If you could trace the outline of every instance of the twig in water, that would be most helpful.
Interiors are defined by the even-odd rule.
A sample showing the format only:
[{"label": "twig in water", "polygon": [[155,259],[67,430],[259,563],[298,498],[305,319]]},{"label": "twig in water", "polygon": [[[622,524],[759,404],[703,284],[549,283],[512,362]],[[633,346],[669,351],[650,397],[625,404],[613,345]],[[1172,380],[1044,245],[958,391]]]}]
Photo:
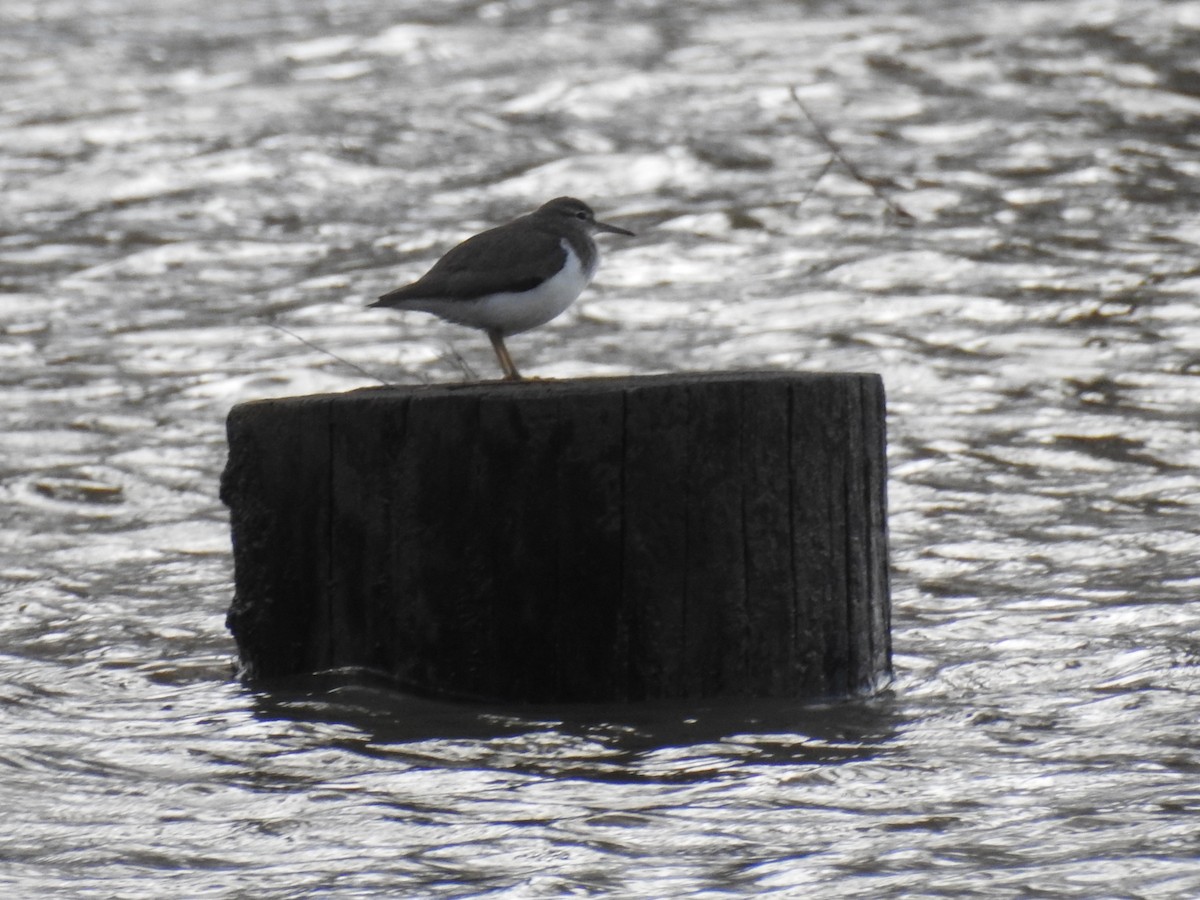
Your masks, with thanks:
[{"label": "twig in water", "polygon": [[[915,221],[915,217],[883,192],[877,181],[866,176],[858,168],[842,151],[840,147],[835,143],[821,124],[804,105],[794,85],[789,87],[790,96],[808,121],[820,141],[853,178],[868,187],[877,198],[904,224],[910,224]],[[822,170],[818,179],[828,171],[829,166]],[[810,187],[809,194],[813,191]]]},{"label": "twig in water", "polygon": [[443,357],[453,362],[459,369],[467,381],[476,381],[481,380],[479,376],[453,344],[448,341],[445,343],[446,351],[443,355]]},{"label": "twig in water", "polygon": [[360,366],[316,344],[293,331],[275,322],[265,321],[266,324],[286,334],[313,349],[328,356],[364,376],[385,386],[392,386],[388,382]]},{"label": "twig in water", "polygon": [[798,211],[801,206],[812,196],[820,182],[829,171],[837,160],[832,154],[825,163],[801,198],[794,205],[794,209]]}]

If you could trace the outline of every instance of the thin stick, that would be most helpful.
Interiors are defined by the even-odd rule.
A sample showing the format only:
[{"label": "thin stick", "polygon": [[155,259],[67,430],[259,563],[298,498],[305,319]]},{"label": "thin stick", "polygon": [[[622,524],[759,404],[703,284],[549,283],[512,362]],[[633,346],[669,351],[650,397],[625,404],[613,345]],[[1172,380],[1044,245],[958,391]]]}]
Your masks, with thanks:
[{"label": "thin stick", "polygon": [[899,219],[907,224],[914,222],[916,218],[901,206],[889,198],[882,190],[877,182],[863,174],[832,139],[818,120],[814,117],[801,100],[794,85],[788,87],[792,99],[810,124],[820,141],[853,178],[868,187],[877,198]]},{"label": "thin stick", "polygon": [[364,376],[385,386],[391,386],[388,382],[358,365],[314,343],[293,331],[274,322],[266,321],[266,324],[286,334],[307,346],[324,354]]},{"label": "thin stick", "polygon": [[820,171],[813,180],[804,194],[794,205],[794,210],[798,211],[801,206],[814,194],[820,182],[829,171],[837,160],[832,154],[827,160]]},{"label": "thin stick", "polygon": [[441,358],[450,360],[457,366],[466,380],[470,380],[477,381],[482,380],[478,374],[457,349],[454,344],[447,340],[444,342],[445,352]]}]

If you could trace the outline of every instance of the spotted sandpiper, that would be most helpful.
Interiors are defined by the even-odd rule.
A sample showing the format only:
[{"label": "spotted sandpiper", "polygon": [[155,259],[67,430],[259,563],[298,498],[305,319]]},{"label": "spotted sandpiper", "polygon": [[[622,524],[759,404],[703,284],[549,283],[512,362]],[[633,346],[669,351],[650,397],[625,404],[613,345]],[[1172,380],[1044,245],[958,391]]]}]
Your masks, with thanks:
[{"label": "spotted sandpiper", "polygon": [[449,321],[486,331],[507,380],[521,379],[505,345],[503,337],[536,328],[559,315],[576,299],[592,279],[599,265],[599,250],[591,235],[601,232],[632,236],[634,232],[596,220],[593,210],[585,202],[569,197],[559,197],[544,204],[533,212],[473,236],[450,250],[419,280],[386,293],[370,306],[429,312]]}]

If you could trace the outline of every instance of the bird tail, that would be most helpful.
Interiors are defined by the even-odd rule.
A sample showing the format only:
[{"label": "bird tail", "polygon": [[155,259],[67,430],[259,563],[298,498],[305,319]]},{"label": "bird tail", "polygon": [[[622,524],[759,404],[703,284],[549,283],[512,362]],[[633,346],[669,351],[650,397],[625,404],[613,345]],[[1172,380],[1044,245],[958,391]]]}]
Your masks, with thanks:
[{"label": "bird tail", "polygon": [[368,304],[368,308],[390,307],[394,307],[404,300],[403,289],[396,289],[378,297],[374,302]]}]

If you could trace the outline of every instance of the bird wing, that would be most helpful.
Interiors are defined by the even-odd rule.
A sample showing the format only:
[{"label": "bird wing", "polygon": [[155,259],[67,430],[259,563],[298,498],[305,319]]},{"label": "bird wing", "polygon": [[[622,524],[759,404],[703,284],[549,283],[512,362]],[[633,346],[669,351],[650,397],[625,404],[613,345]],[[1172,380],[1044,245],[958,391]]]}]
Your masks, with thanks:
[{"label": "bird wing", "polygon": [[478,234],[451,249],[419,280],[384,294],[372,306],[397,306],[409,300],[424,299],[470,300],[496,293],[529,291],[554,275],[567,260],[561,237],[541,229],[517,228],[519,220]]}]

